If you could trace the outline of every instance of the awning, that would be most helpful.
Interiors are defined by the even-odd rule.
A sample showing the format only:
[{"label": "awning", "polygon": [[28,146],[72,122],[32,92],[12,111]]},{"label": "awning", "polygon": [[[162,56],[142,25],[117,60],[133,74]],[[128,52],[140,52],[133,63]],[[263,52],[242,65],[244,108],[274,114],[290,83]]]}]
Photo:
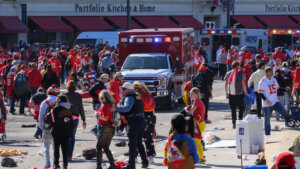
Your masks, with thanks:
[{"label": "awning", "polygon": [[[118,26],[123,29],[127,29],[127,17],[125,16],[108,16],[110,17],[106,17],[110,20],[115,24]],[[136,22],[131,19],[130,22],[131,29],[138,29],[142,28],[141,26],[136,23]]]},{"label": "awning", "polygon": [[281,16],[277,15],[279,16],[257,16],[257,18],[267,25],[268,28],[277,29],[296,29],[300,28],[296,23],[287,16]]},{"label": "awning", "polygon": [[78,28],[81,32],[88,31],[100,31],[108,29],[113,29],[113,27],[106,22],[102,17],[96,16],[79,16],[77,17],[65,17],[66,19]]},{"label": "awning", "polygon": [[299,22],[297,23],[300,23],[300,15],[293,15],[292,17]]},{"label": "awning", "polygon": [[265,28],[264,25],[263,25],[252,16],[232,16],[232,18],[238,22],[243,26],[246,28],[253,29],[263,29]]},{"label": "awning", "polygon": [[133,18],[137,19],[137,20],[148,28],[178,28],[179,26],[165,16],[136,16]]},{"label": "awning", "polygon": [[47,16],[43,17],[29,17],[30,21],[31,20],[38,25],[45,31],[43,32],[72,32],[73,30],[72,28],[57,17],[53,16]]},{"label": "awning", "polygon": [[24,33],[29,32],[29,30],[25,24],[19,20],[19,18],[15,16],[1,16],[0,19],[0,33]]},{"label": "awning", "polygon": [[192,16],[173,16],[174,19],[185,27],[191,27],[195,29],[196,30],[198,30],[204,28],[204,25],[201,23],[196,19]]}]

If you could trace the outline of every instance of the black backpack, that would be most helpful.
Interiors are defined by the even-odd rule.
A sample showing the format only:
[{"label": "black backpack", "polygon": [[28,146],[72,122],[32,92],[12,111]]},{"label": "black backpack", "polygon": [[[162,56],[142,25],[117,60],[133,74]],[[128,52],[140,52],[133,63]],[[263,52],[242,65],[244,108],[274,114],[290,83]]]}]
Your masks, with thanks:
[{"label": "black backpack", "polygon": [[28,79],[24,73],[18,73],[14,79],[14,85],[13,83],[15,94],[20,97],[28,94],[29,90],[29,83]]},{"label": "black backpack", "polygon": [[51,130],[52,126],[51,113],[51,112],[55,106],[55,104],[50,104],[48,100],[45,101],[48,106],[46,110],[46,112],[43,116],[44,123],[43,124],[43,128],[46,130]]},{"label": "black backpack", "polygon": [[70,71],[72,68],[71,62],[71,58],[68,58],[66,62],[64,67],[65,71]]}]

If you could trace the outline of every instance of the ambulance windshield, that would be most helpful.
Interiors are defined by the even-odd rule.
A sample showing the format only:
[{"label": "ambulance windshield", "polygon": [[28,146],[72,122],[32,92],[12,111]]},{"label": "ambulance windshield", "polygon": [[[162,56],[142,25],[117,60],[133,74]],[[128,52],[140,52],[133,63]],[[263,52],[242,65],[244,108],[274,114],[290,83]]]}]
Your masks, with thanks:
[{"label": "ambulance windshield", "polygon": [[96,39],[76,39],[75,44],[75,45],[79,45],[81,47],[90,45],[88,46],[95,46],[96,43]]},{"label": "ambulance windshield", "polygon": [[151,57],[151,56],[142,57],[138,56],[131,56],[133,57],[128,57],[125,62],[123,66],[123,69],[168,69],[168,61],[166,56],[155,56]]}]

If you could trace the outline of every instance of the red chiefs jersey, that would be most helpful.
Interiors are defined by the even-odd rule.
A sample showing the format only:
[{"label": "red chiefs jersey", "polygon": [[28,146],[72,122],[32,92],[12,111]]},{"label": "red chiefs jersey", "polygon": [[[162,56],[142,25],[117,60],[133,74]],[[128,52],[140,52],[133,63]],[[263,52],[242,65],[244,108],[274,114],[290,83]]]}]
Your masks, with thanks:
[{"label": "red chiefs jersey", "polygon": [[227,55],[226,65],[227,63],[227,65],[231,65],[233,61],[234,55],[235,57],[235,53],[233,50],[231,53],[230,51]]},{"label": "red chiefs jersey", "polygon": [[194,66],[195,70],[199,69],[203,61],[203,57],[199,54],[194,54]]},{"label": "red chiefs jersey", "polygon": [[48,65],[49,63],[52,67],[52,70],[57,74],[55,75],[59,76],[59,74],[62,68],[61,69],[61,64],[59,60],[55,57],[51,57],[48,61]]},{"label": "red chiefs jersey", "polygon": [[13,85],[15,74],[16,73],[11,72],[9,74],[8,72],[7,79],[7,94],[9,98],[13,98],[14,96]]}]

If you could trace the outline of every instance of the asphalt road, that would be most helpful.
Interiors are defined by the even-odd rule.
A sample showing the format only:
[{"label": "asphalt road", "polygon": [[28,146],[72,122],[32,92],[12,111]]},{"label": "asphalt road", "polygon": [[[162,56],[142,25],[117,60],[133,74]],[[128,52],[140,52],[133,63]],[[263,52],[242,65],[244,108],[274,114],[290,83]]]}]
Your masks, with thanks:
[{"label": "asphalt road", "polygon": [[[36,140],[33,136],[36,128],[21,128],[22,124],[28,125],[32,124],[36,124],[32,116],[27,116],[13,115],[9,114],[6,127],[7,141],[4,143],[0,141],[0,148],[15,149],[24,151],[28,151],[28,155],[13,157],[18,163],[18,168],[27,169],[33,167],[42,168],[45,162],[44,158],[39,153],[42,149],[43,144],[41,140]],[[96,161],[94,160],[86,161],[82,156],[82,150],[88,148],[94,148],[96,145],[96,137],[89,132],[96,123],[96,119],[93,117],[94,113],[91,103],[84,103],[84,107],[87,120],[87,128],[83,130],[81,120],[77,131],[75,147],[73,159],[69,164],[69,169],[90,168],[96,168]],[[227,101],[225,97],[224,82],[220,81],[215,81],[213,88],[213,99],[211,102],[209,112],[209,119],[213,122],[211,125],[222,119],[228,113],[229,109]],[[180,112],[183,107],[182,105],[171,111],[156,111],[157,120],[156,129],[159,135],[155,140],[157,145],[163,142],[167,138],[170,127],[170,120],[173,115]],[[115,144],[121,141],[127,141],[127,137],[125,136],[114,136],[111,145],[111,149],[116,160],[126,160],[127,158],[123,154],[128,151],[128,147],[116,147]],[[156,148],[156,152],[162,152],[161,148]],[[160,160],[156,162],[159,167],[161,165]],[[51,153],[51,160],[52,158],[52,150]],[[104,159],[106,158],[104,154]],[[155,167],[155,165],[151,167]]]}]

